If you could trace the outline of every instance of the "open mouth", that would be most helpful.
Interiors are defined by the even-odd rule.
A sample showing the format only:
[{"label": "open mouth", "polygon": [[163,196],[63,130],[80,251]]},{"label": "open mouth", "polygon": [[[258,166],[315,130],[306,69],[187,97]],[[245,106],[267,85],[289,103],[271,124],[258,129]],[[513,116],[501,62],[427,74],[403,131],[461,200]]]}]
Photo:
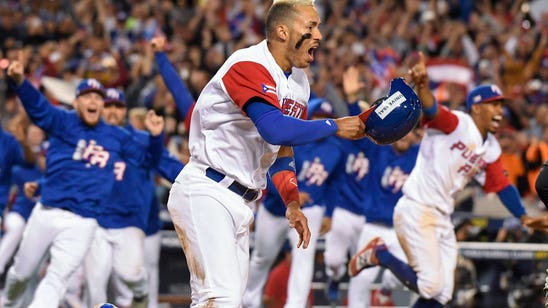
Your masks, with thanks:
[{"label": "open mouth", "polygon": [[500,115],[495,115],[494,117],[493,115],[492,121],[493,122],[491,122],[494,127],[499,127],[500,125],[501,120],[502,122],[503,117]]},{"label": "open mouth", "polygon": [[97,108],[88,108],[87,111],[88,113],[93,114],[97,113],[98,112]]},{"label": "open mouth", "polygon": [[310,59],[311,63],[314,59],[314,55],[316,50],[319,46],[314,46],[310,48],[309,47],[308,52]]}]

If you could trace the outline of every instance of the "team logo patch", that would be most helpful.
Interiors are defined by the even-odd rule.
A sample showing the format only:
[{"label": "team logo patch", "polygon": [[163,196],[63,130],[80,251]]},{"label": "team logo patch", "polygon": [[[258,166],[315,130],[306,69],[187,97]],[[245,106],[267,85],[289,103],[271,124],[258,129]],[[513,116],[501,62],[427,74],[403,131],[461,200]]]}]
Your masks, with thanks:
[{"label": "team logo patch", "polygon": [[269,85],[265,85],[264,83],[262,84],[261,85],[263,94],[264,93],[271,93],[276,95],[277,94],[276,89],[275,87]]}]

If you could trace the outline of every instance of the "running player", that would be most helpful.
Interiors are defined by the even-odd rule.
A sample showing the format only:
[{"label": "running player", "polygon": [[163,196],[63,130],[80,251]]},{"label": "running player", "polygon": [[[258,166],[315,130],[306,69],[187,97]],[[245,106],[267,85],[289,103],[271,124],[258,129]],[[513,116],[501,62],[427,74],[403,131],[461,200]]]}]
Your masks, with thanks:
[{"label": "running player", "polygon": [[354,139],[364,137],[365,124],[359,117],[348,117],[330,120],[303,121],[310,92],[310,85],[303,69],[309,66],[322,38],[319,28],[319,16],[311,0],[275,1],[266,15],[266,39],[258,44],[232,54],[202,91],[192,114],[189,141],[191,159],[178,177],[170,192],[168,207],[186,257],[191,274],[192,306],[240,307],[247,279],[249,255],[249,227],[254,217],[249,204],[260,197],[260,191],[266,187],[266,173],[270,168],[273,182],[287,207],[286,214],[290,227],[296,228],[300,238],[297,247],[307,248],[310,237],[307,220],[301,210],[291,146],[307,143],[333,135]]},{"label": "running player", "polygon": [[[133,165],[121,160],[115,163],[113,176],[116,180],[109,198],[105,201],[104,208],[96,218],[99,225],[97,229],[90,251],[85,260],[85,271],[86,275],[89,305],[93,305],[107,301],[107,287],[110,274],[114,274],[131,289],[133,296],[132,307],[148,307],[148,285],[147,274],[144,264],[144,242],[147,225],[155,190],[155,185],[152,171],[154,166],[147,162],[141,165]],[[125,125],[127,112],[127,106],[124,93],[114,88],[105,90],[106,95],[104,100],[103,119],[109,124],[123,127],[139,142],[146,145],[149,138],[148,133],[136,129],[129,125]],[[182,163],[172,158],[165,148],[158,169],[172,182],[183,167]]]},{"label": "running player", "polygon": [[7,70],[8,82],[11,88],[16,92],[31,120],[48,134],[50,141],[50,146],[46,155],[46,174],[41,190],[41,202],[34,209],[15,257],[14,263],[8,272],[4,296],[4,307],[18,306],[29,279],[33,274],[43,256],[49,251],[51,256],[47,272],[36,290],[31,307],[57,307],[66,290],[68,278],[82,262],[91,244],[97,225],[95,218],[102,209],[101,205],[107,199],[114,182],[114,163],[122,158],[138,166],[148,160],[159,161],[163,147],[162,141],[163,119],[152,112],[147,113],[147,127],[151,132],[149,148],[137,142],[123,129],[104,123],[101,119],[101,112],[104,107],[104,93],[102,85],[95,79],[84,79],[77,87],[74,103],[75,110],[70,112],[52,106],[42,94],[25,79],[23,54],[20,50],[18,60],[11,62]]},{"label": "running player", "polygon": [[500,159],[501,149],[494,135],[502,119],[504,95],[496,85],[482,85],[475,88],[468,94],[466,102],[469,114],[458,111],[452,111],[437,104],[428,86],[428,79],[423,54],[420,52],[420,60],[410,71],[411,78],[417,87],[425,118],[426,131],[421,143],[416,165],[403,187],[403,196],[398,202],[394,211],[394,225],[401,245],[405,250],[409,264],[392,255],[380,237],[374,238],[359,252],[353,257],[349,265],[349,274],[356,275],[365,268],[377,265],[389,268],[408,288],[418,293],[420,297],[412,307],[443,307],[452,297],[457,256],[457,248],[453,225],[450,218],[454,202],[452,195],[474,178],[481,184],[486,192],[496,192],[507,209],[525,225],[533,221],[526,213],[516,188],[506,178]]}]

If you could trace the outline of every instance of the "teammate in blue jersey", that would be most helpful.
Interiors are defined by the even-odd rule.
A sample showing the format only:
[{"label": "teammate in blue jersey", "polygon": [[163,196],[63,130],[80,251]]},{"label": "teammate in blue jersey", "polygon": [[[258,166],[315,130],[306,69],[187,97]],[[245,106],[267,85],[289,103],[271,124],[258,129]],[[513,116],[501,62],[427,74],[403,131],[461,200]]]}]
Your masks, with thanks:
[{"label": "teammate in blue jersey", "polygon": [[[96,217],[99,227],[96,232],[90,251],[85,260],[85,268],[88,293],[89,305],[93,305],[107,301],[107,287],[110,274],[114,274],[131,289],[133,296],[132,307],[146,307],[148,303],[148,277],[144,264],[144,239],[152,203],[155,198],[155,187],[153,171],[157,171],[172,182],[183,167],[182,163],[170,156],[168,152],[164,149],[158,166],[153,166],[148,162],[141,165],[133,165],[121,160],[116,162],[113,176],[116,180],[109,198],[105,202],[103,211]],[[124,93],[116,89],[105,89],[106,96],[104,101],[103,118],[110,125],[124,126],[126,121],[127,107]],[[124,127],[140,144],[147,145],[149,141],[148,133],[136,129],[129,124]]]},{"label": "teammate in blue jersey", "polygon": [[[319,236],[327,232],[330,227],[331,202],[327,201],[330,194],[327,190],[336,184],[330,183],[330,175],[333,169],[339,164],[340,152],[338,140],[334,137],[329,137],[307,144],[294,147],[296,171],[303,212],[308,220],[311,236],[308,249],[304,250],[296,249],[292,250],[291,270],[288,283],[286,307],[306,307],[313,275],[316,242]],[[268,273],[280,251],[285,240],[289,237],[292,246],[296,246],[299,239],[297,233],[291,232],[285,217],[286,206],[269,178],[267,189],[267,194],[258,210],[255,224],[254,249],[251,256],[248,282],[243,299],[243,306],[247,308],[260,307],[262,302],[262,291],[267,279]],[[311,119],[318,119],[328,117],[333,117],[333,107],[329,102],[320,98],[309,101],[308,112]],[[325,218],[326,208],[328,213]]]},{"label": "teammate in blue jersey", "polygon": [[[361,186],[363,210],[366,220],[358,240],[358,248],[370,241],[375,236],[381,235],[387,246],[390,246],[391,251],[401,259],[406,260],[405,254],[398,241],[393,225],[393,214],[395,205],[402,195],[401,188],[414,166],[419,148],[418,144],[419,136],[413,131],[391,145],[377,145],[366,140],[359,144],[368,159],[373,163],[369,164],[369,171]],[[370,293],[370,287],[379,273],[381,267],[372,267],[353,277],[349,289],[348,307],[363,307],[364,303],[374,306],[391,305],[390,290],[402,284],[389,271],[384,271],[382,278],[383,289]],[[371,299],[370,294],[375,294]]]},{"label": "teammate in blue jersey", "polygon": [[17,165],[20,165],[25,163],[22,146],[13,134],[4,131],[0,125],[0,216],[1,216],[8,202],[10,188],[12,183],[11,174],[12,176],[12,168]]},{"label": "teammate in blue jersey", "polygon": [[41,202],[35,208],[29,220],[13,265],[8,272],[4,297],[4,307],[16,307],[21,305],[22,296],[29,279],[34,272],[43,256],[49,251],[51,257],[47,272],[37,288],[32,302],[28,307],[57,307],[66,291],[68,278],[82,262],[91,244],[97,225],[95,218],[103,209],[103,203],[109,195],[114,183],[114,163],[122,159],[133,164],[140,165],[150,160],[154,166],[161,158],[163,119],[152,112],[147,113],[147,128],[151,133],[148,147],[134,140],[128,132],[118,127],[106,124],[101,118],[101,113],[104,106],[104,93],[102,85],[96,80],[90,79],[83,80],[76,89],[76,97],[73,102],[74,111],[67,111],[52,106],[42,94],[25,79],[23,53],[19,51],[18,60],[11,62],[7,70],[8,83],[18,96],[31,120],[49,135],[50,145],[46,157],[46,174],[41,190]]},{"label": "teammate in blue jersey", "polygon": [[[36,153],[36,164],[22,164],[14,166],[12,170],[12,184],[16,185],[17,189],[16,197],[9,211],[6,215],[4,222],[4,228],[2,238],[0,244],[0,275],[4,273],[6,265],[12,257],[21,239],[26,223],[37,200],[34,198],[30,198],[25,195],[25,185],[27,182],[36,181],[42,178],[45,167],[44,157],[40,153]],[[26,129],[26,140],[27,146],[37,152],[41,151],[41,145],[44,140],[45,135],[41,129],[31,123]]]}]

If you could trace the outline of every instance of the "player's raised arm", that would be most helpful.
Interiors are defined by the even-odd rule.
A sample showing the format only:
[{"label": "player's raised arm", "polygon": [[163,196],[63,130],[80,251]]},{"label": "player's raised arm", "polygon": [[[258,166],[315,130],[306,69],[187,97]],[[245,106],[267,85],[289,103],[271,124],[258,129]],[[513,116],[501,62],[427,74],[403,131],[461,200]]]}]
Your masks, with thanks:
[{"label": "player's raised arm", "polygon": [[429,87],[429,80],[426,68],[424,54],[419,51],[419,62],[411,68],[408,72],[413,83],[415,84],[417,93],[422,104],[423,105],[422,110],[424,116],[423,123],[428,125],[428,127],[438,129],[448,134],[452,132],[457,127],[458,119],[449,109],[444,106],[439,105]]},{"label": "player's raised arm", "polygon": [[163,80],[173,97],[177,107],[183,118],[187,118],[190,109],[195,101],[185,84],[169,60],[165,52],[166,38],[162,36],[156,36],[151,41],[151,45],[154,51],[154,55],[158,68]]},{"label": "player's raised arm", "polygon": [[33,122],[38,126],[51,134],[58,127],[64,125],[64,123],[61,118],[65,112],[53,106],[41,92],[32,85],[29,81],[25,79],[24,72],[24,59],[23,52],[19,50],[17,60],[12,61],[7,68],[8,84],[12,90],[14,90],[21,101],[25,110]]},{"label": "player's raised arm", "polygon": [[278,153],[278,157],[269,170],[272,181],[279,193],[287,208],[286,211],[286,217],[289,222],[289,226],[297,231],[300,239],[297,247],[307,248],[310,240],[310,232],[306,216],[302,213],[295,168],[295,162],[293,156],[293,152],[292,147],[282,146]]}]

